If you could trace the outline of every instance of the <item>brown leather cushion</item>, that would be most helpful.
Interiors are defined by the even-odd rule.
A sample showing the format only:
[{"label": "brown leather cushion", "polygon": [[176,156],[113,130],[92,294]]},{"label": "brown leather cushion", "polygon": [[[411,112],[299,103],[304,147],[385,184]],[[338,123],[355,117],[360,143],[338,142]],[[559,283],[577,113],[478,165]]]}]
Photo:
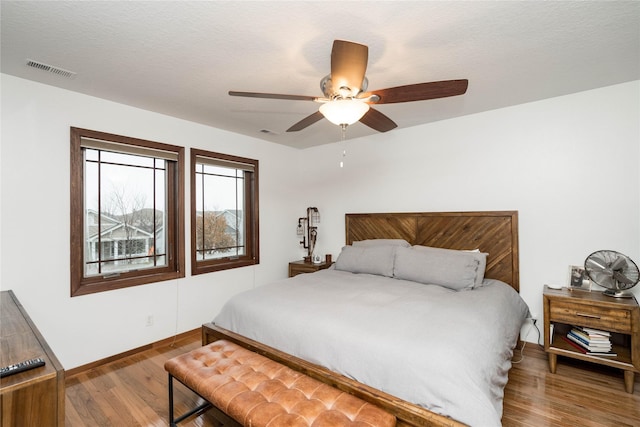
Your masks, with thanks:
[{"label": "brown leather cushion", "polygon": [[165,369],[181,382],[199,394],[218,408],[245,426],[339,427],[343,426],[372,427],[395,426],[396,421],[394,416],[375,406],[296,371],[225,340],[220,340],[165,362]]}]

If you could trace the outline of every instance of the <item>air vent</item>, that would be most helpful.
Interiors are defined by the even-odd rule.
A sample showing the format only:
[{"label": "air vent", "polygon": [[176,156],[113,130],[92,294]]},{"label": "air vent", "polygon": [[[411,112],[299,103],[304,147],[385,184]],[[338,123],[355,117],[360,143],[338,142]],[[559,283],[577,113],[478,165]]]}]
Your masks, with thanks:
[{"label": "air vent", "polygon": [[39,62],[28,59],[26,65],[30,67],[38,69],[43,71],[48,72],[67,78],[72,78],[77,74],[74,72],[57,67]]},{"label": "air vent", "polygon": [[277,133],[267,129],[261,129],[260,132],[265,134],[272,135],[276,135],[277,137],[278,133]]}]

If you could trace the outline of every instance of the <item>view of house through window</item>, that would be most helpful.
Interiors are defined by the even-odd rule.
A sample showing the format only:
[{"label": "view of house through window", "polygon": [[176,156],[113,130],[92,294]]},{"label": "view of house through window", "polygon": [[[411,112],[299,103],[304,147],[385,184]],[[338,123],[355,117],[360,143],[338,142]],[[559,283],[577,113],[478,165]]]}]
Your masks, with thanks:
[{"label": "view of house through window", "polygon": [[216,166],[197,162],[196,167],[196,254],[198,260],[244,255],[244,218],[246,210],[244,196],[244,171],[240,169]]},{"label": "view of house through window", "polygon": [[250,159],[191,149],[192,173],[192,273],[195,274],[257,263],[257,161]]},{"label": "view of house through window", "polygon": [[183,210],[184,205],[182,169],[184,148],[175,146],[82,129],[71,128],[72,153],[71,166],[71,198],[72,296],[160,281],[184,276],[184,249],[180,244],[184,227]]},{"label": "view of house through window", "polygon": [[102,275],[167,265],[167,249],[164,231],[167,197],[166,160],[147,156],[116,153],[110,151],[90,148],[85,148],[85,203],[86,207],[85,230],[85,276]]}]

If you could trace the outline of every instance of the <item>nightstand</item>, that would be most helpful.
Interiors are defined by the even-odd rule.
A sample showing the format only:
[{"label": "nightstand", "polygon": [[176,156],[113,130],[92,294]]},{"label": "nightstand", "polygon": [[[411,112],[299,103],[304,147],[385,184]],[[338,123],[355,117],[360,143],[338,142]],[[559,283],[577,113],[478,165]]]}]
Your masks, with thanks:
[{"label": "nightstand", "polygon": [[293,277],[299,274],[306,273],[310,273],[329,268],[333,264],[325,262],[315,264],[310,262],[306,262],[303,260],[298,261],[294,261],[289,263],[289,277]]},{"label": "nightstand", "polygon": [[[599,292],[592,292],[565,288],[556,290],[545,286],[543,296],[545,350],[548,354],[549,367],[551,374],[556,372],[558,355],[617,368],[624,371],[625,391],[633,394],[635,373],[640,373],[640,309],[635,298],[615,298],[606,296]],[[601,356],[584,354],[564,339],[573,326],[578,326],[592,328],[610,332],[613,352],[618,356]],[[553,324],[553,332],[549,329]]]}]

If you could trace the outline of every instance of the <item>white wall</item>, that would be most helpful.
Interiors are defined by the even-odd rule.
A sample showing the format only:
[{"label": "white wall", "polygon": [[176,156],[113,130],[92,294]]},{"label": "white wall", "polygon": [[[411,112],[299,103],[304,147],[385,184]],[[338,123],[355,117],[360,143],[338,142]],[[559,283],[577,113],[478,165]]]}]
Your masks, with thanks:
[{"label": "white wall", "polygon": [[[296,246],[295,225],[307,206],[318,206],[322,216],[317,251],[337,255],[344,242],[344,213],[351,212],[494,210],[518,210],[520,214],[520,291],[534,313],[541,315],[541,292],[543,283],[565,283],[569,264],[581,264],[591,251],[606,248],[619,250],[640,263],[640,81],[348,141],[345,169],[338,168],[343,144],[334,144],[301,151],[12,77],[2,74],[2,136],[0,152],[0,289],[13,289],[63,363],[69,369],[193,329],[212,318],[231,294],[286,276],[287,262],[303,254]],[[185,279],[72,298],[69,293],[69,126],[75,126],[178,145],[212,150],[260,159],[261,265],[192,277],[188,261]],[[154,327],[145,327],[145,317],[151,313],[155,319]],[[393,119],[393,105],[379,108]],[[640,296],[640,285],[633,290]]]},{"label": "white wall", "polygon": [[[640,81],[605,88],[391,132],[347,142],[345,169],[338,168],[342,147],[338,144],[304,150],[303,170],[314,180],[308,185],[316,189],[313,205],[320,209],[322,216],[318,245],[319,253],[329,252],[336,256],[344,242],[344,213],[349,212],[519,210],[520,283],[521,294],[534,314],[542,315],[542,288],[545,283],[566,284],[569,265],[582,265],[587,255],[598,249],[613,249],[626,254],[640,264],[640,179],[639,175],[640,137]],[[393,106],[380,106],[380,110],[394,119]],[[532,332],[527,338],[534,341],[538,338]],[[634,288],[635,295],[640,295],[640,285]]]},{"label": "white wall", "polygon": [[[212,319],[224,302],[234,293],[286,276],[288,261],[300,256],[296,244],[295,221],[306,206],[290,196],[297,193],[290,175],[298,150],[226,132],[220,130],[32,82],[2,74],[2,86],[1,229],[0,288],[13,290],[67,369],[88,363],[193,329]],[[190,263],[187,255],[187,278],[126,289],[70,298],[69,265],[69,178],[70,126],[80,127],[188,147],[193,147],[258,159],[260,163],[260,222],[261,264],[256,266],[190,277]],[[186,213],[186,247],[190,248],[189,217]],[[154,326],[145,327],[146,315],[154,315]]]}]

